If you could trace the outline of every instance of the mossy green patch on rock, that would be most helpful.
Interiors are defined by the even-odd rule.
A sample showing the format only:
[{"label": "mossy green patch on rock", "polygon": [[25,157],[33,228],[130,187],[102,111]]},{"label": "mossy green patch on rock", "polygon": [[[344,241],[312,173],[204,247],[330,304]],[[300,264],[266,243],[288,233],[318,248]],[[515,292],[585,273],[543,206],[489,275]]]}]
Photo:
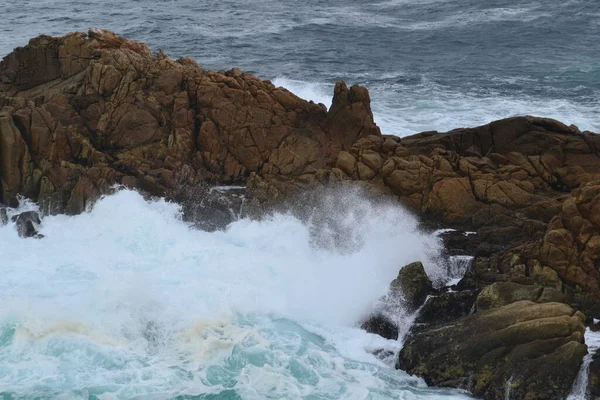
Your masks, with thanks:
[{"label": "mossy green patch on rock", "polygon": [[512,399],[564,399],[569,392],[588,348],[583,342],[584,325],[583,316],[567,305],[558,303],[537,304],[531,301],[518,301],[510,304],[466,316],[441,326],[413,331],[406,340],[406,344],[399,354],[397,367],[424,378],[428,384],[444,386],[459,386],[467,382],[475,395],[490,399],[503,398],[509,381]]}]

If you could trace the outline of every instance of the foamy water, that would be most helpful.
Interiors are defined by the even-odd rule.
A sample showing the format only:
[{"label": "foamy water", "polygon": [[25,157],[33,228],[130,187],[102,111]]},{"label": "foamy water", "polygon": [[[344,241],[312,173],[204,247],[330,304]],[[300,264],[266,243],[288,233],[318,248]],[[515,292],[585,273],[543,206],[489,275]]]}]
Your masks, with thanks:
[{"label": "foamy water", "polygon": [[[122,190],[99,201],[92,210],[78,216],[48,216],[42,221],[43,240],[19,238],[13,226],[0,227],[0,252],[2,256],[0,288],[0,393],[25,398],[165,399],[180,396],[207,399],[378,399],[463,398],[461,393],[427,388],[423,382],[381,362],[369,352],[382,348],[396,353],[401,345],[357,329],[356,325],[375,305],[401,266],[418,259],[425,261],[439,249],[437,238],[416,232],[416,221],[395,206],[373,206],[354,194],[340,200],[346,212],[335,216],[347,228],[357,209],[367,213],[351,234],[360,244],[353,250],[333,248],[323,241],[323,229],[315,229],[316,221],[304,222],[288,214],[278,214],[261,221],[237,220],[224,231],[206,232],[195,230],[181,220],[179,206],[161,200],[147,201],[134,191]],[[429,262],[427,269],[434,274],[437,267]]]},{"label": "foamy water", "polygon": [[[358,81],[366,85],[370,91],[374,120],[384,134],[405,136],[429,130],[448,131],[461,127],[472,127],[489,123],[495,120],[524,115],[542,116],[559,120],[567,124],[575,124],[582,130],[600,131],[600,124],[598,120],[598,105],[594,102],[587,104],[578,104],[566,99],[543,99],[523,93],[501,94],[493,90],[474,90],[469,93],[458,93],[452,89],[424,79],[417,89],[410,84],[398,84],[361,82],[364,78]],[[329,83],[296,80],[280,76],[273,80],[274,84],[285,88],[306,100],[310,100],[330,107],[334,85]],[[385,79],[395,79],[391,75]],[[348,84],[355,83],[349,80]]]}]

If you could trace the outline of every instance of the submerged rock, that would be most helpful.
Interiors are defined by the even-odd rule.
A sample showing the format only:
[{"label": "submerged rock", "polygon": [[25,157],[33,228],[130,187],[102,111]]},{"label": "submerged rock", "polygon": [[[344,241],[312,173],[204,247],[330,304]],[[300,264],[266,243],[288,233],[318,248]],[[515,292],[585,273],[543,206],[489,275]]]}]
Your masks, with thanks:
[{"label": "submerged rock", "polygon": [[569,393],[574,380],[577,375],[587,348],[583,343],[584,325],[584,316],[567,305],[558,303],[537,304],[530,301],[519,301],[511,304],[466,316],[447,324],[413,332],[408,337],[398,357],[397,367],[424,378],[429,385],[458,387],[464,388],[485,399],[506,398],[506,392],[510,391],[510,399],[564,399]]},{"label": "submerged rock", "polygon": [[20,237],[24,238],[28,238],[32,237],[37,238],[43,238],[44,236],[37,231],[37,225],[41,224],[41,219],[38,213],[34,211],[29,211],[18,214],[12,217],[12,221],[14,222],[18,233]]},{"label": "submerged rock", "polygon": [[185,220],[193,223],[196,228],[209,231],[221,230],[244,215],[245,195],[245,187],[233,186],[224,186],[208,187],[203,184],[185,191],[176,199],[178,203],[182,205],[183,216]]}]

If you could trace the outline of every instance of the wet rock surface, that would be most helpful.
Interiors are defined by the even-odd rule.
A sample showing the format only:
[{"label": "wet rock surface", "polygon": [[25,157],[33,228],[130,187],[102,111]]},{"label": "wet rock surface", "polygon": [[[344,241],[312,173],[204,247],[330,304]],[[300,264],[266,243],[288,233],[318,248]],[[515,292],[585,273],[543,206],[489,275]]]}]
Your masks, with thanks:
[{"label": "wet rock surface", "polygon": [[425,327],[447,323],[459,318],[470,314],[473,310],[477,296],[477,291],[462,291],[458,292],[452,291],[447,291],[436,295],[429,297],[424,305],[417,315],[413,331]]},{"label": "wet rock surface", "polygon": [[565,304],[555,303],[536,304],[530,301],[518,301],[508,305],[462,317],[450,323],[422,330],[415,334],[409,335],[399,355],[397,367],[422,377],[431,385],[462,387],[486,399],[506,398],[507,390],[513,399],[564,399],[569,394],[573,381],[577,375],[587,348],[583,342],[584,316]]},{"label": "wet rock surface", "polygon": [[419,308],[425,301],[429,295],[435,292],[431,281],[427,275],[421,262],[414,262],[405,266],[400,269],[397,278],[393,280],[390,284],[388,292],[380,301],[380,308],[362,322],[360,327],[370,333],[377,334],[387,339],[395,340],[399,338],[399,329],[395,322],[394,316],[402,314],[404,316],[409,315]]},{"label": "wet rock surface", "polygon": [[27,211],[14,216],[11,219],[15,224],[16,229],[20,237],[25,238],[43,238],[44,236],[38,232],[37,228],[41,223],[41,219],[39,215],[36,211]]},{"label": "wet rock surface", "polygon": [[364,330],[370,333],[374,333],[387,339],[395,340],[398,339],[399,331],[397,326],[387,317],[381,313],[377,313],[377,314],[370,316],[367,320],[362,323],[360,327]]},{"label": "wet rock surface", "polygon": [[390,291],[391,295],[402,299],[402,303],[409,312],[414,311],[422,305],[427,297],[434,292],[432,283],[425,271],[422,262],[415,262],[405,266],[400,270],[397,278],[393,280],[390,286]]},{"label": "wet rock surface", "polygon": [[0,207],[0,226],[6,225],[8,222],[8,217],[6,208]]},{"label": "wet rock surface", "polygon": [[211,187],[204,185],[199,186],[183,192],[175,199],[182,207],[183,217],[186,221],[190,221],[198,229],[209,231],[221,230],[226,228],[229,224],[245,216],[246,214],[245,206],[246,200],[245,191],[245,187],[235,186],[215,186]]}]

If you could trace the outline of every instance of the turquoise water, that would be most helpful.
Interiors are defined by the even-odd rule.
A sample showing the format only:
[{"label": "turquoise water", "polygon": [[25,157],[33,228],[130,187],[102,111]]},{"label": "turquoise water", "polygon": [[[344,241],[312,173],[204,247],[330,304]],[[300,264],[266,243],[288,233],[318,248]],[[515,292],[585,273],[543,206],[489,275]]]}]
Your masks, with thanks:
[{"label": "turquoise water", "polygon": [[[432,277],[445,273],[429,260],[440,250],[437,238],[417,232],[415,220],[396,206],[372,205],[354,192],[320,205],[328,220],[303,222],[289,214],[277,214],[262,221],[238,220],[224,231],[206,232],[192,229],[180,219],[180,207],[160,200],[147,202],[136,192],[123,190],[98,202],[93,209],[79,216],[47,216],[41,225],[44,240],[20,239],[12,225],[0,227],[0,251],[4,261],[0,266],[0,392],[5,398],[114,399],[410,399],[465,398],[461,392],[427,388],[421,380],[393,369],[394,355],[381,361],[371,353],[382,349],[396,354],[401,343],[368,334],[355,326],[374,308],[401,266],[417,259],[424,260]],[[338,234],[330,229],[342,230],[355,247],[335,248],[327,236]],[[398,322],[403,332],[411,325],[411,319],[398,310]],[[35,207],[24,203],[22,210]]]}]

